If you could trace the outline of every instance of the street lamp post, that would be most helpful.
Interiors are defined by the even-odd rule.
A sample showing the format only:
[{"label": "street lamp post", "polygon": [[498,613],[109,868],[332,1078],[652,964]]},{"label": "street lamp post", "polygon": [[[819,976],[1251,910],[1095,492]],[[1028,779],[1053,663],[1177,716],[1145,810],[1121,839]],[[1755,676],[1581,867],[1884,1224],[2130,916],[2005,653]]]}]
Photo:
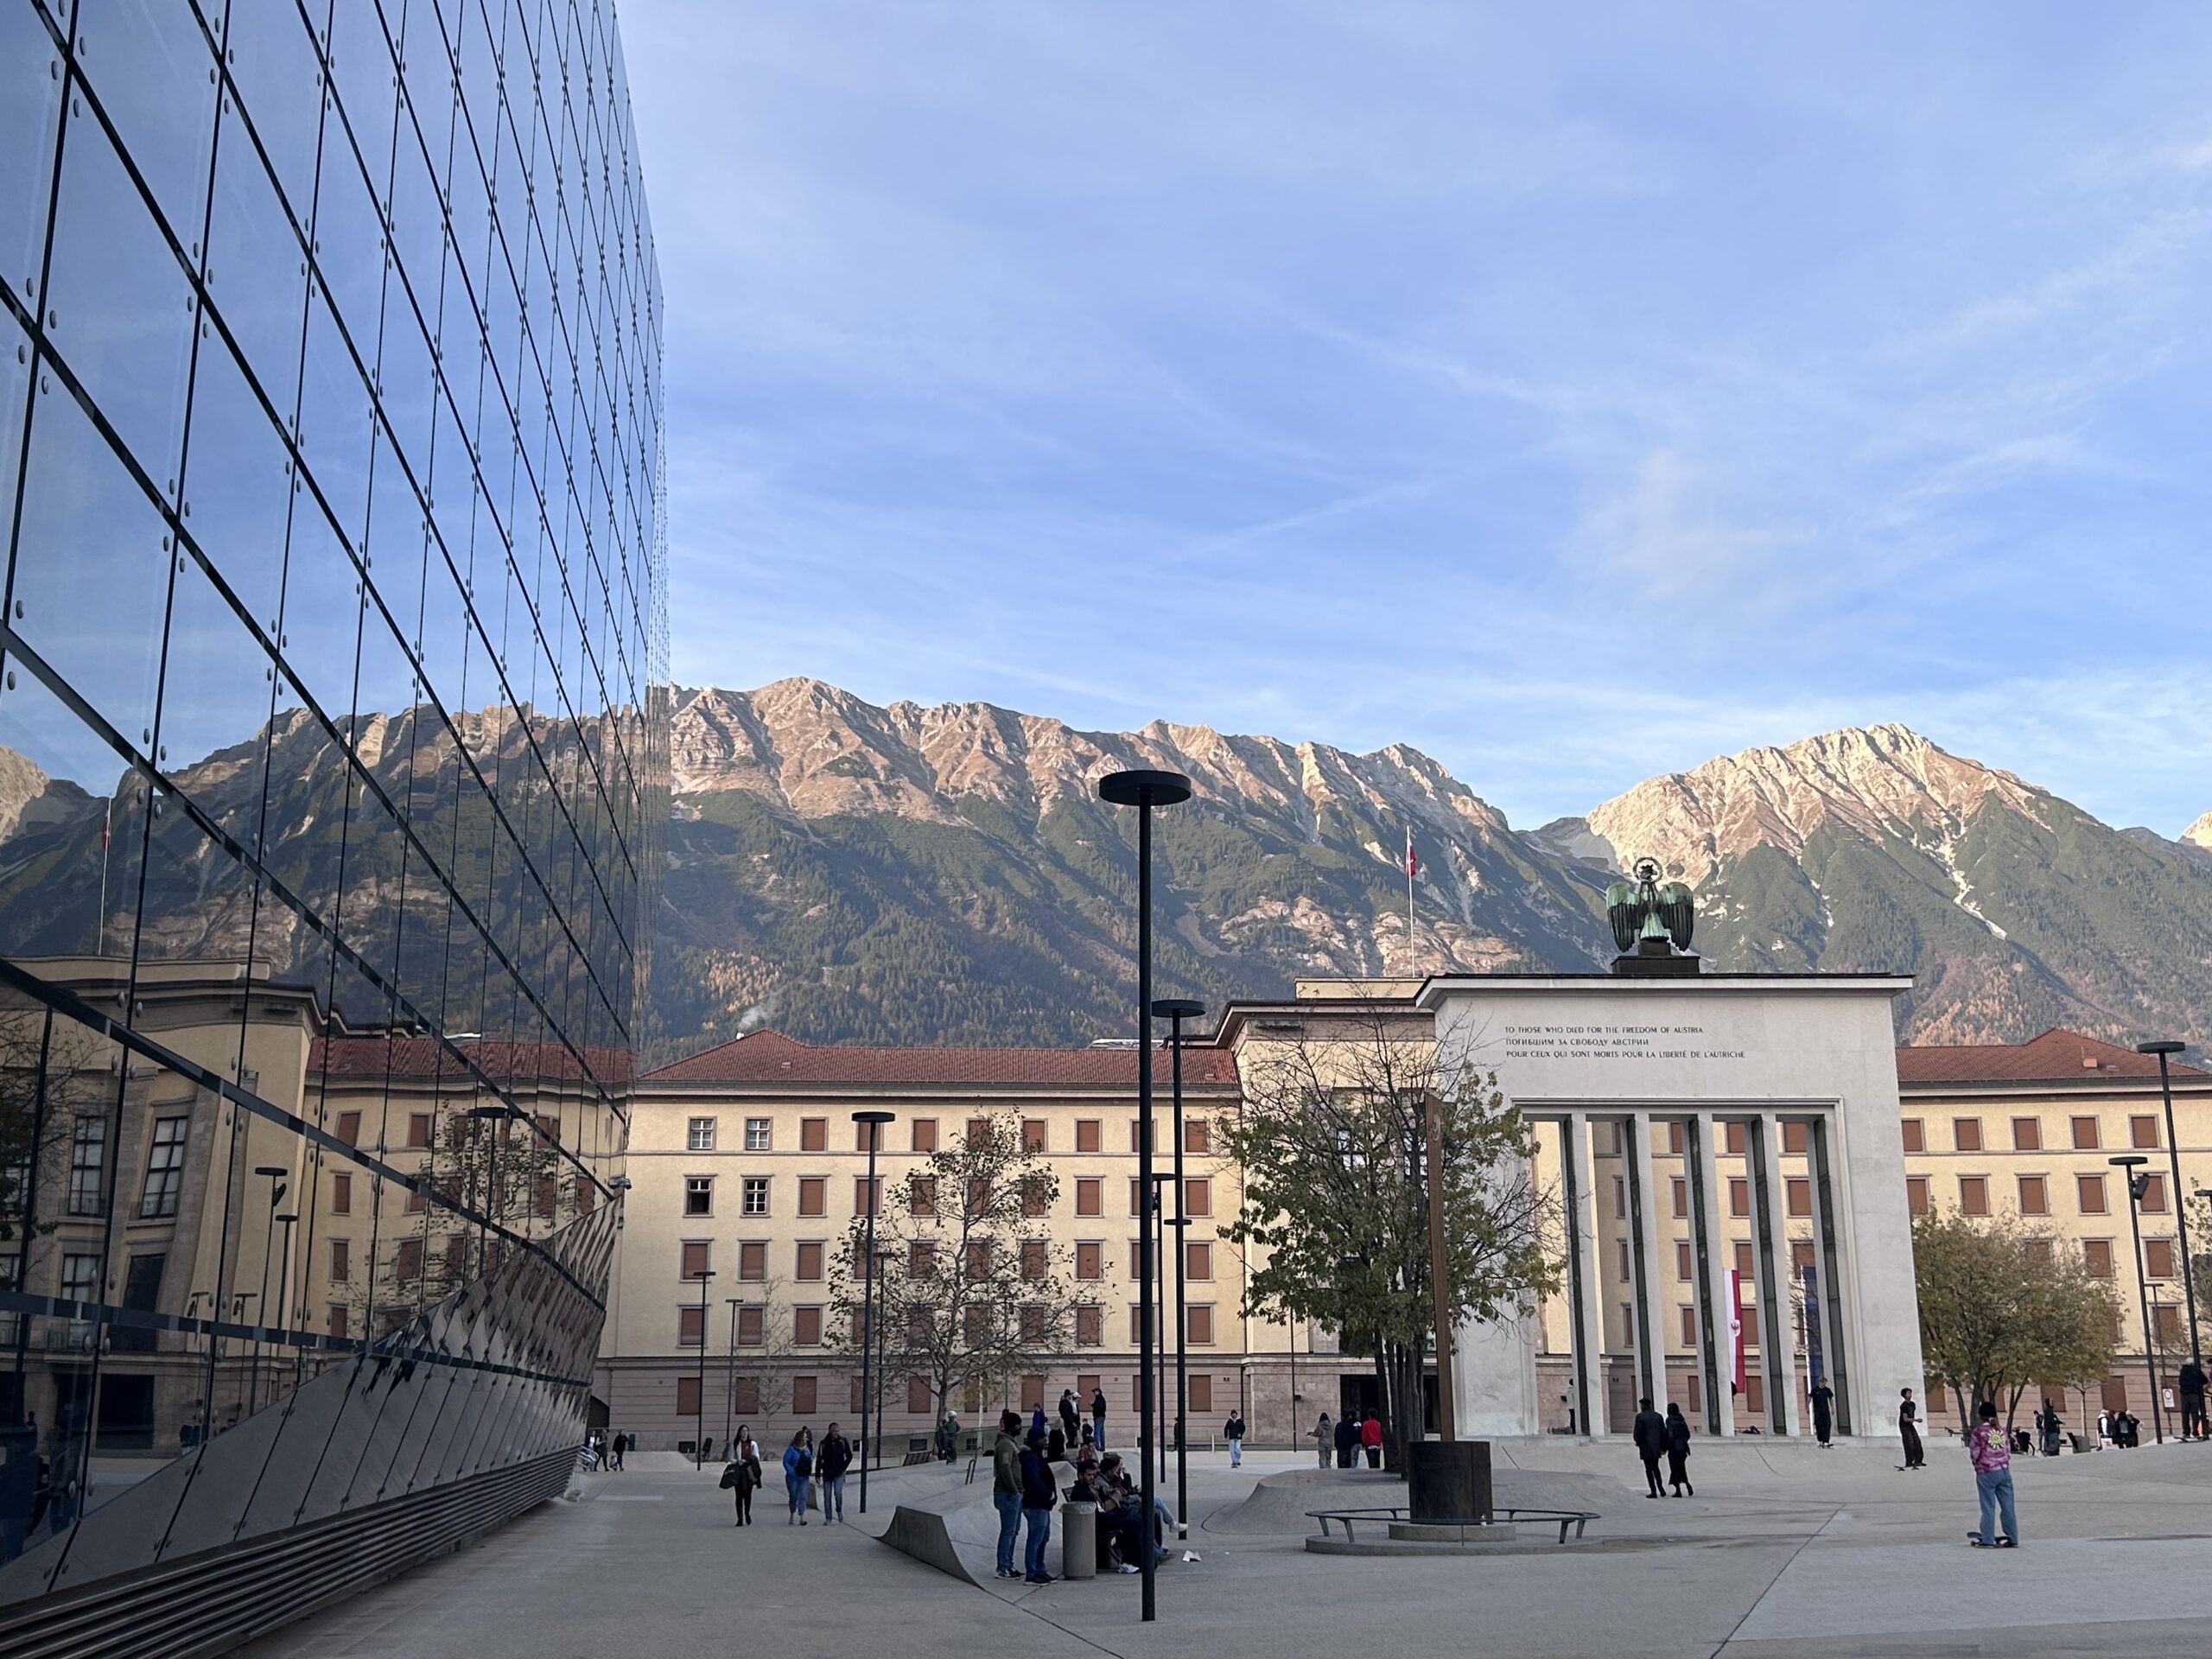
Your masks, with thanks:
[{"label": "street lamp post", "polygon": [[707,1351],[708,1284],[715,1275],[712,1268],[702,1268],[694,1275],[700,1284],[700,1348],[695,1403],[696,1416],[695,1426],[695,1469],[702,1466],[704,1442],[703,1431],[703,1383]]},{"label": "street lamp post", "polygon": [[870,1453],[880,1451],[870,1443],[866,1414],[873,1380],[872,1357],[875,1344],[876,1319],[874,1305],[874,1286],[875,1268],[875,1217],[880,1205],[876,1181],[876,1158],[883,1127],[895,1119],[889,1111],[863,1110],[851,1113],[852,1121],[864,1128],[868,1147],[867,1208],[866,1218],[862,1348],[863,1367],[861,1433],[862,1440],[859,1494],[859,1513],[867,1514]]},{"label": "street lamp post", "polygon": [[[1111,773],[1097,780],[1099,798],[1109,804],[1138,808],[1137,984],[1140,1191],[1151,1192],[1153,1161],[1152,951],[1152,809],[1186,802],[1192,796],[1191,782],[1180,774],[1163,771],[1130,770]],[[1140,1227],[1140,1388],[1141,1436],[1152,1433],[1154,1352],[1152,1230]],[[1141,1620],[1150,1623],[1156,1618],[1156,1564],[1149,1537],[1157,1497],[1150,1458],[1141,1459],[1141,1498],[1147,1547],[1141,1550]]]},{"label": "street lamp post", "polygon": [[[276,1222],[283,1228],[279,1259],[276,1326],[280,1334],[289,1328],[292,1316],[289,1293],[289,1258],[293,1229],[299,1218],[296,1212],[276,1216]],[[272,1397],[280,1387],[276,1357],[271,1356]],[[301,1351],[295,1346],[296,1387],[297,1383]],[[264,1324],[268,1321],[264,1306]]]},{"label": "street lamp post", "polygon": [[[1183,1021],[1204,1016],[1204,1005],[1192,1000],[1167,998],[1152,1003],[1152,1015],[1171,1020],[1171,1114],[1173,1174],[1177,1199],[1175,1225],[1180,1230],[1188,1228],[1187,1192],[1184,1177],[1185,1134],[1183,1125]],[[1175,1267],[1176,1353],[1176,1451],[1179,1528],[1187,1533],[1187,1464],[1186,1283],[1187,1231],[1179,1232]]]},{"label": "street lamp post", "polygon": [[[480,1221],[479,1280],[488,1276],[488,1234],[492,1227],[498,1225],[499,1192],[497,1176],[497,1154],[505,1128],[487,1128],[487,1170],[483,1215]],[[469,1108],[465,1116],[474,1122],[503,1125],[514,1115],[513,1108],[504,1104],[493,1107],[482,1106]]]},{"label": "street lamp post", "polygon": [[[2164,1115],[2171,1183],[2182,1259],[2190,1357],[2201,1370],[2202,1363],[2193,1276],[2193,1261],[2190,1252],[2170,1075],[2169,1057],[2183,1051],[2186,1045],[2172,1039],[2159,1039],[2139,1044],[2136,1052],[2158,1058]],[[2184,1437],[2193,1426],[2183,1423]]]},{"label": "street lamp post", "polygon": [[2141,1250],[2139,1208],[2149,1179],[2137,1168],[2150,1160],[2138,1153],[2112,1156],[2107,1163],[2121,1169],[2128,1188],[2132,1233],[2145,1359],[2156,1443],[2163,1444],[2163,1421],[2147,1285]]},{"label": "street lamp post", "polygon": [[274,1247],[274,1230],[276,1207],[287,1192],[287,1167],[280,1166],[256,1166],[254,1173],[270,1180],[270,1194],[264,1234],[264,1250],[261,1264],[259,1289],[254,1294],[257,1311],[256,1330],[245,1395],[245,1415],[250,1416],[259,1409],[258,1387],[263,1333],[269,1322],[268,1272]]},{"label": "street lamp post", "polygon": [[734,1422],[734,1404],[735,1357],[739,1311],[745,1300],[741,1296],[725,1299],[730,1310],[729,1340],[725,1394],[725,1446],[727,1451],[730,1443]]}]

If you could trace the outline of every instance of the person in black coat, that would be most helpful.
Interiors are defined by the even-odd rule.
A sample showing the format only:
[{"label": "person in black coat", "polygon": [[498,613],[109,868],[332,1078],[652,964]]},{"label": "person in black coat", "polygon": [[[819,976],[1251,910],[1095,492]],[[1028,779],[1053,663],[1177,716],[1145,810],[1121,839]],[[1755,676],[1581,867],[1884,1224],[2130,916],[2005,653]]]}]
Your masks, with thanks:
[{"label": "person in black coat", "polygon": [[1903,1470],[1916,1470],[1924,1467],[1924,1450],[1917,1426],[1918,1408],[1910,1388],[1901,1389],[1898,1420],[1905,1460]]},{"label": "person in black coat", "polygon": [[1337,1423],[1334,1436],[1338,1467],[1349,1468],[1355,1466],[1359,1432],[1358,1425],[1351,1414],[1347,1412]]},{"label": "person in black coat", "polygon": [[1664,1423],[1668,1438],[1669,1485],[1671,1495],[1694,1497],[1694,1489],[1688,1480],[1686,1465],[1690,1455],[1691,1428],[1677,1403],[1670,1402]]},{"label": "person in black coat", "polygon": [[1645,1397],[1640,1400],[1640,1410],[1633,1422],[1633,1440],[1646,1471],[1649,1498],[1658,1499],[1663,1496],[1659,1465],[1669,1447],[1667,1421],[1654,1408],[1651,1398]]},{"label": "person in black coat", "polygon": [[1824,1378],[1816,1378],[1810,1391],[1815,1431],[1818,1443],[1823,1449],[1831,1446],[1834,1391]]},{"label": "person in black coat", "polygon": [[1081,1414],[1072,1390],[1065,1389],[1057,1407],[1065,1444],[1074,1446],[1078,1441]]}]

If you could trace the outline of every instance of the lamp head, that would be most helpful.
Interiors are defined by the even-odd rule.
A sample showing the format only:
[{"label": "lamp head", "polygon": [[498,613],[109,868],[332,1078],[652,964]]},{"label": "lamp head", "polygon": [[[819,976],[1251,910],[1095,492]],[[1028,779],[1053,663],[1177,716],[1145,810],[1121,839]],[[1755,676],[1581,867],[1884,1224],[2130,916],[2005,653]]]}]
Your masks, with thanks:
[{"label": "lamp head", "polygon": [[2172,1039],[2158,1039],[2139,1044],[2135,1051],[2140,1054],[2164,1056],[2183,1052],[2188,1045],[2180,1041]]},{"label": "lamp head", "polygon": [[1203,1017],[1205,1012],[1205,1005],[1196,1001],[1179,998],[1155,999],[1151,1005],[1151,1014],[1154,1018],[1173,1020],[1187,1020]]},{"label": "lamp head", "polygon": [[1098,780],[1096,786],[1099,798],[1109,804],[1147,807],[1179,804],[1191,798],[1192,787],[1187,777],[1170,772],[1149,770],[1128,770],[1108,774]]}]

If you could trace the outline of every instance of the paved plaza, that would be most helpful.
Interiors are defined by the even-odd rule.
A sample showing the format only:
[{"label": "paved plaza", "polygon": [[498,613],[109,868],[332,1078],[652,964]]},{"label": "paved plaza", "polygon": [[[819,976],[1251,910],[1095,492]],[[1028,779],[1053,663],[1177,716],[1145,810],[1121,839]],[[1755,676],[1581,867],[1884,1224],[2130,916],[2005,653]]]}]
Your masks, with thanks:
[{"label": "paved plaza", "polygon": [[[794,1529],[764,1491],[754,1529],[737,1530],[715,1474],[661,1467],[583,1478],[574,1498],[548,1505],[479,1544],[315,1616],[245,1650],[253,1659],[563,1659],[603,1653],[974,1656],[1455,1654],[1664,1656],[1814,1659],[1847,1655],[2134,1655],[2196,1652],[2212,1611],[2212,1448],[2173,1446],[2016,1462],[2024,1544],[2018,1552],[1976,1552],[1963,1539],[1974,1515],[1972,1478],[1955,1441],[1936,1440],[1926,1471],[1901,1473],[1889,1447],[1700,1443],[1691,1465],[1697,1498],[1650,1502],[1626,1446],[1523,1441],[1497,1444],[1499,1502],[1601,1509],[1586,1543],[1474,1558],[1344,1559],[1306,1554],[1302,1508],[1389,1502],[1376,1477],[1331,1477],[1304,1491],[1253,1494],[1260,1477],[1307,1466],[1282,1456],[1249,1456],[1242,1471],[1209,1453],[1192,1465],[1192,1562],[1162,1568],[1156,1624],[1140,1625],[1136,1579],[1110,1576],[1032,1588],[989,1579],[987,1461],[975,1486],[937,1466],[874,1477],[865,1523]],[[900,1501],[944,1510],[981,1588],[910,1560],[875,1538]]]}]

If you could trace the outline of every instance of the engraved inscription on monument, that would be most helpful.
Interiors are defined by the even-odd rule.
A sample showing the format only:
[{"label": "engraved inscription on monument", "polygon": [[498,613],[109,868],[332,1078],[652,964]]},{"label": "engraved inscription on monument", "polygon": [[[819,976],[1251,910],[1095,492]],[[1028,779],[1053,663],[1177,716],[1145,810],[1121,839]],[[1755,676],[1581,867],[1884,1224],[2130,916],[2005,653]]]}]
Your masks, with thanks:
[{"label": "engraved inscription on monument", "polygon": [[1712,1046],[1703,1026],[1683,1024],[1508,1024],[1503,1033],[1507,1058],[1528,1059],[1674,1060],[1740,1060],[1745,1058],[1745,1049]]}]

